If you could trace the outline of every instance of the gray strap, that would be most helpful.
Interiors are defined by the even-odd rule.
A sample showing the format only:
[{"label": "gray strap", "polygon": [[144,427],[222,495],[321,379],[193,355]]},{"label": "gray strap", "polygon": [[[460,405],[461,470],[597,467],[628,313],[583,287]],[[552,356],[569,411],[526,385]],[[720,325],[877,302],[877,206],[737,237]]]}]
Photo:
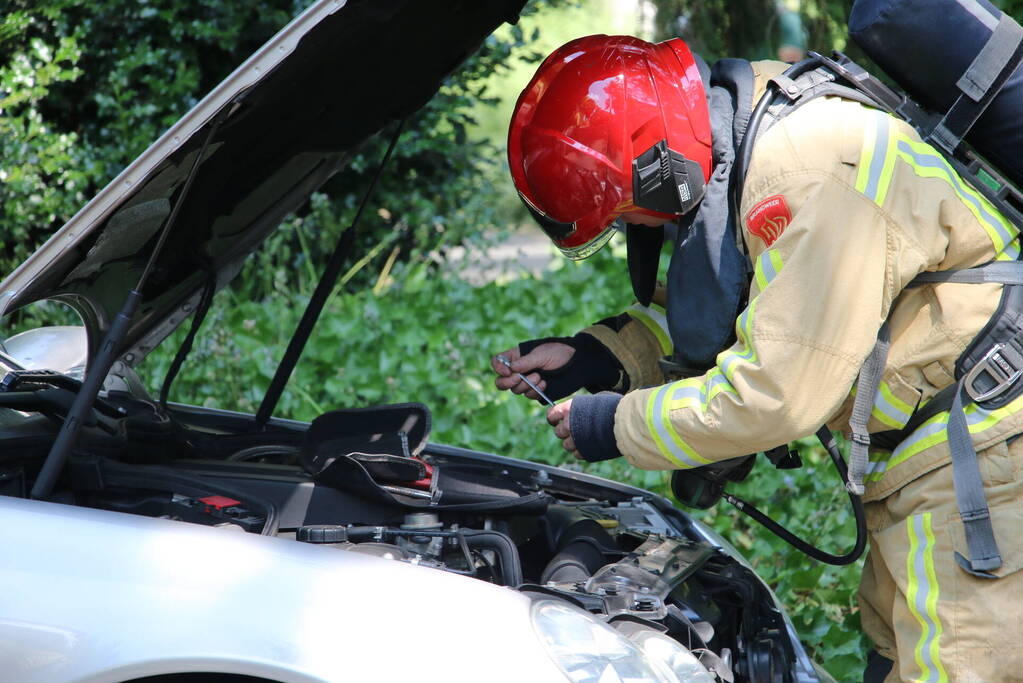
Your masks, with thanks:
[{"label": "gray strap", "polygon": [[1007,15],[1003,14],[989,39],[956,84],[958,88],[975,102],[979,102],[995,82],[1003,69],[1011,60],[1016,49],[1023,40],[1023,28]]},{"label": "gray strap", "polygon": [[924,272],[917,275],[906,287],[913,287],[935,283],[956,283],[969,284],[996,283],[1012,285],[1023,285],[1023,262],[1017,261],[996,261],[972,268],[932,272]]},{"label": "gray strap", "polygon": [[783,74],[770,79],[786,98],[775,102],[768,109],[757,134],[762,134],[768,130],[778,121],[804,105],[820,97],[831,96],[856,101],[871,107],[877,107],[879,103],[868,95],[852,87],[835,83],[835,74],[827,68],[820,67],[806,72],[793,79]]},{"label": "gray strap", "polygon": [[947,430],[952,459],[954,488],[958,507],[963,524],[969,556],[968,560],[956,551],[955,558],[961,568],[971,574],[983,578],[998,578],[989,571],[999,568],[1002,562],[995,538],[981,478],[977,456],[967,424],[962,401],[963,380],[960,380],[956,388],[955,396],[950,410]]},{"label": "gray strap", "polygon": [[933,143],[949,154],[953,153],[1023,60],[1023,29],[1007,15],[1002,14],[992,35],[959,80],[958,84],[962,92],[950,108],[926,138],[927,142]]},{"label": "gray strap", "polygon": [[852,440],[848,472],[847,490],[854,495],[863,495],[865,490],[863,481],[869,461],[870,438],[867,425],[871,415],[875,398],[880,386],[887,359],[890,343],[889,327],[887,321],[880,328],[875,345],[861,367],[857,381],[857,393],[855,397],[849,422]]},{"label": "gray strap", "polygon": [[979,21],[990,30],[994,30],[997,24],[998,17],[992,14],[976,0],[956,0],[960,5],[970,13]]}]

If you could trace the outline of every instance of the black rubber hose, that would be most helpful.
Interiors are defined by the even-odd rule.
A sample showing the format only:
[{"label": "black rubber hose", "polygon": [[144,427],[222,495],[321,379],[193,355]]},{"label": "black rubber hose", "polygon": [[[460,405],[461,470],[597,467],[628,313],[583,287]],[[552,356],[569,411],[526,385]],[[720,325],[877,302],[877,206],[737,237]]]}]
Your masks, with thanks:
[{"label": "black rubber hose", "polygon": [[495,551],[500,559],[501,572],[504,585],[511,587],[517,587],[524,582],[521,564],[517,548],[510,538],[504,533],[487,530],[462,530],[461,533],[470,549],[489,549]]},{"label": "black rubber hose", "polygon": [[[856,525],[856,540],[852,549],[843,555],[837,555],[825,552],[801,539],[749,503],[726,492],[724,496],[725,500],[806,555],[823,563],[839,566],[847,565],[856,561],[865,550],[867,539],[865,516],[862,502],[859,496],[849,493]],[[843,484],[847,481],[847,468],[832,434],[825,426],[817,431],[816,435],[831,457],[841,477]]]},{"label": "black rubber hose", "polygon": [[53,404],[40,397],[36,391],[17,391],[15,392],[0,392],[0,408],[7,408],[29,412],[38,412],[48,408],[52,408]]},{"label": "black rubber hose", "polygon": [[514,542],[505,534],[497,531],[464,529],[456,530],[419,530],[377,526],[353,526],[347,528],[348,539],[354,542],[373,540],[386,537],[430,537],[459,538],[464,540],[467,547],[472,550],[488,549],[496,552],[500,560],[502,582],[508,587],[517,587],[524,582],[519,554]]}]

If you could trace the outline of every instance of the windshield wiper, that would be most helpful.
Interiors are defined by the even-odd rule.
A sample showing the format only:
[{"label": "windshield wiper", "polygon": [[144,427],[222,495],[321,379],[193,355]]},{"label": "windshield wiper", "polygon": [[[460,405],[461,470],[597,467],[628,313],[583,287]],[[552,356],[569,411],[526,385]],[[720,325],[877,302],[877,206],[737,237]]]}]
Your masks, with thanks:
[{"label": "windshield wiper", "polygon": [[180,194],[136,285],[130,292],[107,332],[54,442],[29,495],[34,499],[45,499],[49,497],[64,466],[92,409],[104,381],[121,349],[132,319],[142,299],[142,291],[162,250],[167,238],[194,180],[205,153],[219,127],[234,109],[236,102],[231,102],[216,114],[209,131],[194,160],[184,183]]}]

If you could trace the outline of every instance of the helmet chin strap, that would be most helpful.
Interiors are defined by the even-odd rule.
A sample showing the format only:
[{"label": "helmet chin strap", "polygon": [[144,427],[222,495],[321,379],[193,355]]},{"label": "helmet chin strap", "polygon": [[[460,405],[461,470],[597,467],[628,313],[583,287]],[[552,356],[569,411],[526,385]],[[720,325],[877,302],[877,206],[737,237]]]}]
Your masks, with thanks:
[{"label": "helmet chin strap", "polygon": [[634,294],[638,302],[644,306],[649,306],[656,286],[660,252],[664,237],[664,226],[654,227],[632,224],[626,224],[627,259],[630,278]]}]

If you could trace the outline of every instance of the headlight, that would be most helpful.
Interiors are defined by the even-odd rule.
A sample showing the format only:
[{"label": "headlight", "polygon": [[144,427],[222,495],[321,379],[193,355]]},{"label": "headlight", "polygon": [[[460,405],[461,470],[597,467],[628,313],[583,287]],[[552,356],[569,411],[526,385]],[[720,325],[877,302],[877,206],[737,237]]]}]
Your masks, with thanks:
[{"label": "headlight", "polygon": [[588,613],[565,602],[552,600],[542,600],[534,603],[532,613],[533,623],[549,653],[571,681],[575,683],[637,683],[641,681],[668,682],[647,661],[639,646]]},{"label": "headlight", "polygon": [[652,630],[642,630],[631,637],[639,645],[649,662],[662,674],[663,680],[681,683],[714,683],[717,679],[715,675],[709,672],[691,652],[672,638]]},{"label": "headlight", "polygon": [[667,636],[646,628],[638,629],[627,637],[617,630],[586,612],[563,601],[541,600],[534,604],[532,613],[533,621],[542,641],[553,658],[570,680],[576,683],[637,683],[641,681],[660,683],[714,683],[717,679],[685,647]]}]

